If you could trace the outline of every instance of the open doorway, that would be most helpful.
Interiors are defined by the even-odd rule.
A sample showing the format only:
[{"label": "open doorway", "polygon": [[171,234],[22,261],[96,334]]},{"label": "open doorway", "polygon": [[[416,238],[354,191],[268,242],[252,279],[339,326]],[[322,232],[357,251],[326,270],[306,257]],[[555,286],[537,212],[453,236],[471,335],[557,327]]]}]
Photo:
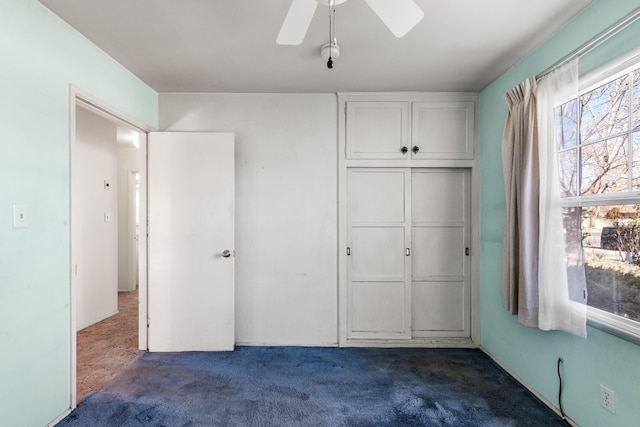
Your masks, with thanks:
[{"label": "open doorway", "polygon": [[142,349],[146,349],[146,327],[139,333],[146,320],[146,233],[140,233],[141,218],[146,218],[146,131],[92,101],[73,94],[71,151],[71,232],[72,358],[72,402],[74,406],[90,393],[100,388],[139,357]]}]

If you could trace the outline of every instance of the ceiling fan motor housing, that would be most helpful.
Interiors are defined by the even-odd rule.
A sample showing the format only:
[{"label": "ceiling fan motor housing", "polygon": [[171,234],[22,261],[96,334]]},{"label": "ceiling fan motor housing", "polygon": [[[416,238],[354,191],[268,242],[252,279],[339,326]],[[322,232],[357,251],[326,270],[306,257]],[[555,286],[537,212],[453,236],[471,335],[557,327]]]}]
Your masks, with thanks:
[{"label": "ceiling fan motor housing", "polygon": [[327,43],[321,47],[321,55],[324,60],[328,60],[330,58],[334,60],[338,59],[340,54],[340,49],[337,43]]}]

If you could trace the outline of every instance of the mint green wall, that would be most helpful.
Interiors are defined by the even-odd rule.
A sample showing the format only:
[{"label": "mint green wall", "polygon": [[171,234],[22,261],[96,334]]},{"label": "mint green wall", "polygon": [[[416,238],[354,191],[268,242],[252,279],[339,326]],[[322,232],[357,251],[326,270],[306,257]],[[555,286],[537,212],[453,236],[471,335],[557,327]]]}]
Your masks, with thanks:
[{"label": "mint green wall", "polygon": [[[480,111],[481,171],[481,345],[502,363],[557,406],[557,392],[558,384],[556,365],[558,356],[563,356],[565,361],[563,370],[565,383],[563,398],[565,413],[582,426],[637,426],[640,419],[640,347],[592,328],[588,328],[588,339],[578,338],[561,332],[544,332],[520,326],[515,316],[509,315],[501,306],[500,290],[502,238],[505,204],[501,157],[501,140],[506,114],[506,106],[502,97],[504,93],[527,77],[538,74],[639,6],[639,0],[596,0],[581,14],[510,70],[482,91]],[[625,32],[581,60],[581,74],[640,44],[640,24],[635,24]],[[599,406],[599,384],[605,384],[615,392],[616,416]]]},{"label": "mint green wall", "polygon": [[[1,0],[0,5],[0,330],[0,424],[10,426],[43,426],[70,407],[69,234],[69,88],[72,84],[155,128],[157,120],[157,94],[146,85],[88,41],[35,0]],[[29,205],[30,228],[12,229],[12,204]]]}]

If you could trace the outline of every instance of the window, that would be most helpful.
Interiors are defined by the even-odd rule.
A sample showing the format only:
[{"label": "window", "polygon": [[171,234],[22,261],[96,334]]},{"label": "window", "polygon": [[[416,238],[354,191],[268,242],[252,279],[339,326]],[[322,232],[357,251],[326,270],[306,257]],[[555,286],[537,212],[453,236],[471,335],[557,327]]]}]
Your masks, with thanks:
[{"label": "window", "polygon": [[[582,249],[587,285],[589,318],[640,336],[640,60],[636,59],[635,66],[611,74],[581,91],[578,97],[569,100],[554,109],[560,183],[564,216],[565,233],[581,233]],[[571,298],[580,299],[579,294]]]}]

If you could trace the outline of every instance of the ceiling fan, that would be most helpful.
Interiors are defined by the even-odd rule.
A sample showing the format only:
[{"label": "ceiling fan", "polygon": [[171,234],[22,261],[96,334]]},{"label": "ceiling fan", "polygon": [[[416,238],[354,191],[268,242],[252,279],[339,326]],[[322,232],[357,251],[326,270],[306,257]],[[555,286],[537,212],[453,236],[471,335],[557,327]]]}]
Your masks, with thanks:
[{"label": "ceiling fan", "polygon": [[[424,18],[424,13],[414,0],[364,0],[397,38],[401,38],[419,22]],[[276,40],[278,45],[298,45],[302,43],[309,27],[318,3],[331,6],[342,4],[348,0],[293,0]]]}]

